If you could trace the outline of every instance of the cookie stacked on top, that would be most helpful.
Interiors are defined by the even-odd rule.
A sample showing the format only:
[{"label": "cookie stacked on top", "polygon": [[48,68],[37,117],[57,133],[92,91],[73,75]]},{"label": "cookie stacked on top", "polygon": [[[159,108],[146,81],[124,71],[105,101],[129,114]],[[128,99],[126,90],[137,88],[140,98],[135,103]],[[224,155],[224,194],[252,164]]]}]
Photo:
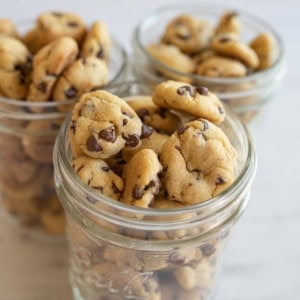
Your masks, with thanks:
[{"label": "cookie stacked on top", "polygon": [[11,21],[6,19],[0,19],[0,95],[9,98],[38,102],[43,102],[51,100],[59,101],[76,99],[84,93],[105,85],[108,81],[109,77],[107,65],[112,44],[109,32],[105,24],[100,21],[94,22],[89,29],[83,20],[77,15],[63,12],[47,12],[38,16],[34,27],[22,37],[17,33],[17,29]]},{"label": "cookie stacked on top", "polygon": [[[203,20],[191,15],[180,15],[171,20],[167,25],[160,42],[156,44],[149,45],[147,49],[150,55],[163,64],[171,68],[184,73],[195,74],[208,77],[243,77],[254,72],[269,68],[272,64],[272,60],[274,45],[272,36],[268,33],[262,33],[253,39],[249,44],[241,40],[240,35],[242,28],[242,24],[237,13],[233,11],[226,11],[216,26],[212,26],[210,22]],[[161,67],[156,70],[169,78],[190,82],[190,78],[170,71]]]},{"label": "cookie stacked on top", "polygon": [[205,87],[196,87],[182,82],[166,81],[156,86],[152,97],[141,96],[128,99],[128,102],[106,91],[96,91],[83,95],[75,106],[69,129],[69,139],[74,158],[71,164],[76,172],[83,182],[93,188],[98,195],[103,194],[114,199],[134,206],[146,208],[170,208],[199,203],[214,197],[228,187],[235,180],[236,151],[223,131],[216,124],[223,122],[225,115],[224,107],[217,97]]}]

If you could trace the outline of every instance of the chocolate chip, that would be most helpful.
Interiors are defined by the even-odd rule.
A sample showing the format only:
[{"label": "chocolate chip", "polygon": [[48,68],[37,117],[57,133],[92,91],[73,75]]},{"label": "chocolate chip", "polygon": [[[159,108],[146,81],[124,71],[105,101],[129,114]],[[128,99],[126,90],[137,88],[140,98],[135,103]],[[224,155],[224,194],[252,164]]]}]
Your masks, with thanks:
[{"label": "chocolate chip", "polygon": [[129,136],[122,135],[123,139],[126,141],[125,146],[130,147],[135,147],[139,144],[140,140],[141,139],[137,136],[139,135],[131,134],[133,135],[127,135]]},{"label": "chocolate chip", "polygon": [[60,125],[56,123],[51,123],[51,129],[55,130],[59,130],[60,129]]},{"label": "chocolate chip", "polygon": [[128,124],[128,120],[127,119],[123,119],[123,124],[122,122],[123,126],[126,126]]},{"label": "chocolate chip", "polygon": [[208,88],[203,86],[199,86],[195,88],[197,92],[201,95],[206,96],[208,95]]},{"label": "chocolate chip", "polygon": [[177,130],[178,134],[180,135],[184,133],[186,129],[185,126],[182,125],[181,124]]},{"label": "chocolate chip", "polygon": [[118,188],[114,182],[112,182],[112,188],[115,194],[120,194],[121,192]]},{"label": "chocolate chip", "polygon": [[176,36],[178,38],[185,41],[189,39],[190,38],[190,34],[188,33],[182,34],[184,33],[177,33]]},{"label": "chocolate chip", "polygon": [[84,165],[81,165],[77,170],[76,172],[79,173],[84,167]]},{"label": "chocolate chip", "polygon": [[239,14],[235,11],[233,11],[226,16],[230,19],[231,19],[231,18],[239,16],[237,15]]},{"label": "chocolate chip", "polygon": [[141,119],[143,121],[145,116],[149,115],[149,111],[146,109],[141,109],[137,111],[137,114]]},{"label": "chocolate chip", "polygon": [[204,256],[208,257],[210,256],[214,253],[215,253],[216,250],[214,246],[210,244],[205,244],[201,246],[200,247],[200,248]]},{"label": "chocolate chip", "polygon": [[203,131],[207,130],[209,127],[208,123],[204,120],[201,120],[201,121],[203,124]]},{"label": "chocolate chip", "polygon": [[66,24],[70,27],[77,27],[80,25],[76,22],[72,21],[70,22],[69,22]]},{"label": "chocolate chip", "polygon": [[177,89],[177,94],[180,95],[185,95],[189,94],[192,97],[194,95],[194,91],[195,91],[194,87],[190,86],[182,86]]},{"label": "chocolate chip", "polygon": [[141,199],[145,192],[143,188],[137,185],[135,185],[132,192],[132,197],[137,200],[140,199]]},{"label": "chocolate chip", "polygon": [[62,17],[62,14],[58,12],[52,12],[51,14],[56,17]]},{"label": "chocolate chip", "polygon": [[129,113],[122,111],[122,114],[127,116],[127,117],[131,119],[132,117]]},{"label": "chocolate chip", "polygon": [[99,145],[97,140],[93,135],[91,136],[87,139],[86,146],[88,151],[94,152],[98,152],[102,151],[102,149],[100,145]]},{"label": "chocolate chip", "polygon": [[42,93],[46,93],[47,89],[47,83],[45,82],[41,82],[36,86],[37,90],[41,91]]},{"label": "chocolate chip", "polygon": [[225,112],[223,108],[219,106],[218,105],[218,110],[220,114],[223,114]]},{"label": "chocolate chip", "polygon": [[71,122],[70,129],[75,135],[76,129],[76,124],[75,126],[76,122],[77,121],[72,120]]},{"label": "chocolate chip", "polygon": [[165,108],[159,108],[158,114],[163,118],[166,118],[168,110]]},{"label": "chocolate chip", "polygon": [[216,186],[217,185],[221,185],[227,182],[226,181],[226,180],[219,176],[218,176],[215,181]]},{"label": "chocolate chip", "polygon": [[144,124],[142,126],[142,130],[141,139],[147,138],[152,135],[153,132],[153,128]]},{"label": "chocolate chip", "polygon": [[98,135],[99,139],[102,139],[108,142],[113,142],[111,143],[115,142],[116,138],[117,138],[115,130],[115,128],[116,127],[113,126],[109,127],[101,131],[100,131]]},{"label": "chocolate chip", "polygon": [[102,59],[106,56],[104,56],[104,51],[102,47],[97,53],[96,56],[97,58]]},{"label": "chocolate chip", "polygon": [[71,86],[69,89],[64,92],[65,95],[67,99],[71,99],[75,97],[77,94],[77,89]]},{"label": "chocolate chip", "polygon": [[92,188],[98,190],[102,193],[103,193],[104,188],[101,186],[92,186]]},{"label": "chocolate chip", "polygon": [[107,172],[111,169],[109,167],[105,166],[101,168],[104,172]]},{"label": "chocolate chip", "polygon": [[232,39],[228,36],[222,36],[219,38],[219,42],[224,43],[226,43],[230,41]]},{"label": "chocolate chip", "polygon": [[154,180],[151,180],[148,184],[147,186],[146,184],[146,189],[156,186],[156,184]]}]

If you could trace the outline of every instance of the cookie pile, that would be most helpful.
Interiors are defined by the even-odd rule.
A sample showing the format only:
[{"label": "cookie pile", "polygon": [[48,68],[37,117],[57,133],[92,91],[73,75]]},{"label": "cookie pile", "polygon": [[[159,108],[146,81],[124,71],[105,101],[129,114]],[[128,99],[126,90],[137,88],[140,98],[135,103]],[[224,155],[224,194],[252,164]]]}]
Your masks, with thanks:
[{"label": "cookie pile", "polygon": [[[79,16],[73,14],[61,12],[48,12],[39,15],[33,28],[23,36],[18,33],[14,24],[9,19],[0,19],[0,96],[13,99],[24,100],[24,108],[27,102],[46,102],[50,101],[74,100],[84,93],[108,83],[108,64],[111,47],[111,39],[106,25],[99,21],[94,22],[89,29]],[[26,112],[30,111],[32,116],[30,120],[2,118],[1,124],[10,129],[10,133],[0,132],[0,181],[4,209],[24,226],[32,228],[41,227],[48,233],[55,234],[63,234],[65,221],[63,210],[56,196],[53,181],[53,174],[52,153],[57,132],[63,120],[63,116],[59,119],[34,117],[36,113],[50,112],[48,108],[44,109],[30,106]],[[70,110],[73,101],[69,105],[57,106],[58,110],[65,112]]]},{"label": "cookie pile", "polygon": [[[127,103],[120,98],[105,91],[97,91],[84,94],[74,108],[69,133],[70,144],[75,158],[72,162],[73,167],[83,181],[97,191],[122,202],[139,207],[151,207],[156,204],[156,196],[162,193],[171,206],[175,201],[184,205],[198,203],[207,200],[221,192],[233,182],[236,153],[230,142],[222,130],[213,123],[221,123],[226,115],[222,104],[216,96],[204,87],[196,87],[180,82],[166,81],[156,87],[152,97],[139,97],[130,99]],[[183,122],[183,114],[185,120],[189,119],[193,121]]]},{"label": "cookie pile", "polygon": [[[236,151],[225,134],[216,124],[220,124],[225,119],[225,110],[218,98],[205,87],[196,87],[183,82],[167,81],[157,85],[152,96],[137,96],[124,100],[106,91],[96,91],[83,95],[74,108],[68,132],[73,157],[71,165],[82,181],[93,189],[95,196],[104,195],[132,206],[156,210],[170,208],[178,208],[203,202],[217,195],[230,185],[235,178]],[[92,293],[104,295],[109,299],[119,299],[129,295],[149,299],[174,299],[176,293],[180,295],[180,299],[203,296],[211,289],[219,251],[223,248],[224,237],[217,237],[187,249],[179,249],[165,253],[143,252],[119,247],[103,241],[99,244],[88,238],[83,231],[74,221],[70,220],[68,228],[72,252],[72,266],[76,272],[82,295],[92,300]],[[179,229],[172,232],[154,231],[141,238],[162,240],[181,239],[190,234],[189,229]],[[92,214],[88,216],[102,226],[120,234],[129,231],[129,228],[120,228],[97,218]],[[101,278],[101,287],[87,279],[88,274],[93,274],[93,278]],[[194,217],[193,212],[175,217],[174,221]],[[106,287],[111,281],[119,292],[114,295]],[[96,199],[88,197],[88,201],[100,209]]]},{"label": "cookie pile", "polygon": [[108,62],[112,44],[109,32],[105,24],[100,21],[94,22],[89,29],[83,20],[75,14],[62,12],[47,12],[39,15],[33,28],[23,36],[18,35],[15,25],[8,19],[0,19],[0,95],[9,98],[38,102],[69,100],[77,99],[82,94],[107,84],[108,80]]},{"label": "cookie pile", "polygon": [[[231,77],[243,77],[255,72],[269,68],[272,64],[273,47],[273,37],[268,33],[261,33],[248,44],[240,40],[240,36],[242,25],[237,13],[233,11],[229,11],[224,13],[215,27],[209,22],[190,15],[180,15],[176,17],[169,22],[159,43],[147,46],[147,50],[155,59],[171,68],[184,73],[195,74],[207,77],[216,77],[220,78]],[[158,72],[170,78],[187,82],[191,82],[191,79],[185,76],[177,74],[163,68],[158,68]]]}]

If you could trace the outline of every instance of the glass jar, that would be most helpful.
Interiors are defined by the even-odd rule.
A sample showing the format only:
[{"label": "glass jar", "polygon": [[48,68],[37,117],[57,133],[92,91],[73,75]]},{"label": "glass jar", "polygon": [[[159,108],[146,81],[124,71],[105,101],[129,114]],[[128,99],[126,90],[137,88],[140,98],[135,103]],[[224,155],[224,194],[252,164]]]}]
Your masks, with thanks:
[{"label": "glass jar", "polygon": [[182,14],[188,14],[210,21],[213,25],[218,21],[220,16],[227,10],[233,9],[220,5],[208,3],[195,3],[193,4],[187,4],[173,5],[162,7],[146,16],[139,22],[134,31],[132,39],[133,54],[132,65],[133,76],[140,80],[145,80],[157,82],[167,79],[163,74],[168,74],[168,78],[176,80],[186,81],[195,85],[207,86],[210,90],[216,93],[220,99],[227,103],[241,118],[245,122],[250,121],[269,101],[279,90],[281,81],[285,72],[286,66],[284,55],[284,46],[282,40],[274,28],[263,20],[253,15],[238,9],[237,11],[242,24],[241,41],[249,41],[262,32],[267,32],[273,35],[274,39],[274,48],[273,63],[271,67],[265,70],[259,71],[240,78],[214,78],[180,72],[160,62],[148,53],[146,47],[151,44],[158,43],[169,21],[176,16]]},{"label": "glass jar", "polygon": [[[70,253],[70,279],[75,300],[147,299],[156,300],[208,299],[214,291],[221,264],[222,258],[229,233],[233,225],[240,217],[246,206],[256,167],[255,152],[247,130],[232,113],[228,112],[225,122],[221,126],[238,152],[237,178],[229,188],[219,195],[203,203],[176,209],[147,209],[130,206],[104,196],[95,195],[93,189],[83,183],[74,171],[70,163],[72,156],[67,132],[70,119],[70,115],[65,121],[58,136],[54,151],[55,182],[58,195],[65,209],[67,220],[67,231]],[[108,90],[126,99],[136,95],[147,95],[147,85],[139,83],[124,83]]]},{"label": "glass jar", "polygon": [[[53,180],[53,171],[52,154],[56,136],[61,125],[67,113],[66,107],[70,110],[75,101],[63,101],[31,102],[0,97],[0,200],[2,217],[27,233],[36,236],[40,239],[48,239],[53,240],[52,235],[63,235],[65,221],[63,210],[56,196]],[[127,75],[127,57],[126,53],[119,43],[114,40],[109,65],[109,85],[123,80]]]}]

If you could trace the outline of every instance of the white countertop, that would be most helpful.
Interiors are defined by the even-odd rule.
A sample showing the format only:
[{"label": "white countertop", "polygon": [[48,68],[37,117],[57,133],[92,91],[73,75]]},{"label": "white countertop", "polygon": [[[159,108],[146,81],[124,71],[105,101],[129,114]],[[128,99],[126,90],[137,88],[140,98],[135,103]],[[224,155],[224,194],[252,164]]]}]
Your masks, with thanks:
[{"label": "white countertop", "polygon": [[[258,172],[253,186],[251,199],[248,209],[234,230],[226,256],[223,273],[216,300],[293,300],[300,299],[300,175],[300,119],[298,115],[300,111],[300,41],[299,37],[300,19],[300,2],[289,0],[282,1],[266,0],[239,1],[222,1],[234,7],[242,8],[263,17],[275,26],[282,36],[286,43],[289,65],[282,92],[274,98],[273,103],[267,107],[266,112],[249,127],[256,143],[258,158]],[[71,296],[67,276],[67,255],[65,245],[53,246],[33,241],[16,234],[12,229],[1,221],[0,228],[0,300],[70,300]],[[16,20],[29,18],[46,9],[76,11],[87,20],[101,19],[106,22],[117,37],[129,47],[129,39],[133,27],[139,19],[149,11],[161,5],[172,1],[157,0],[145,1],[132,0],[120,1],[88,0],[84,1],[50,0],[37,1],[31,0],[10,0],[2,3],[0,16],[10,17]]]}]

